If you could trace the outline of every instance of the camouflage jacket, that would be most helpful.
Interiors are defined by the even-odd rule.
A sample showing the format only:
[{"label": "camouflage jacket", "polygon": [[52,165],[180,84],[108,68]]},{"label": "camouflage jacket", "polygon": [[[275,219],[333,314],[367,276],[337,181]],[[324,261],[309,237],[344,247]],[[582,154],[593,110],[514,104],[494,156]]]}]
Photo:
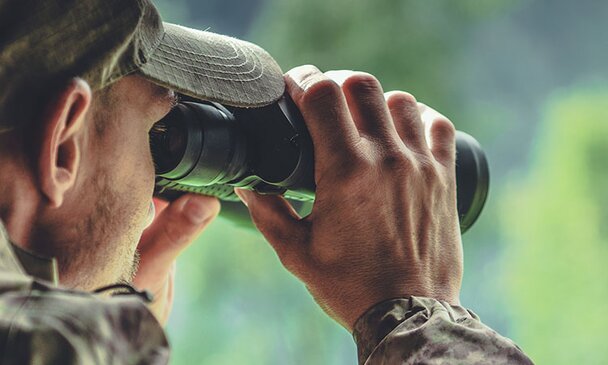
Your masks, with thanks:
[{"label": "camouflage jacket", "polygon": [[35,256],[10,243],[0,221],[0,364],[20,365],[33,364],[39,365],[54,364],[68,365],[79,364],[167,364],[169,356],[169,347],[164,332],[142,300],[135,296],[119,296],[104,298],[88,293],[58,288],[56,261]]},{"label": "camouflage jacket", "polygon": [[[63,364],[167,364],[169,356],[169,345],[162,329],[140,298],[127,296],[103,298],[87,293],[57,287],[57,270],[55,261],[35,256],[10,243],[0,221],[0,364]],[[371,308],[356,323],[354,337],[357,344],[360,364],[372,365],[389,364],[532,364],[515,344],[483,325],[472,312],[427,298],[412,297],[388,300]]]},{"label": "camouflage jacket", "polygon": [[502,336],[483,324],[474,313],[459,306],[452,306],[447,303],[428,298],[417,297],[391,299],[378,304],[366,312],[356,323],[353,335],[358,348],[359,364],[371,365],[406,364],[482,364],[486,365],[509,364],[532,364],[531,360],[510,340]]}]

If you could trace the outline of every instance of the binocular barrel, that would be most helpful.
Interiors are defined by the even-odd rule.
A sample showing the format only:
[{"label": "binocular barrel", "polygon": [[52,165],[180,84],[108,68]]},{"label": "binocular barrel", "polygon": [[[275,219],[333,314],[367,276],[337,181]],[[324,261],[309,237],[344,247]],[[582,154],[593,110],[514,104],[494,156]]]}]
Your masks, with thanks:
[{"label": "binocular barrel", "polygon": [[[299,110],[287,95],[276,103],[265,107],[248,109],[228,107],[215,103],[192,100],[180,102],[165,118],[157,123],[150,133],[151,146],[156,168],[156,195],[170,200],[186,192],[190,192],[215,196],[223,200],[222,214],[233,220],[250,222],[248,212],[240,205],[229,203],[239,201],[233,189],[237,187],[253,190],[263,194],[281,194],[291,201],[300,214],[308,214],[315,197],[314,158],[312,141]],[[489,171],[484,152],[476,140],[465,133],[458,131],[456,137],[457,160],[456,167],[457,189],[457,203],[461,232],[468,230],[480,214],[488,194],[489,182]]]}]

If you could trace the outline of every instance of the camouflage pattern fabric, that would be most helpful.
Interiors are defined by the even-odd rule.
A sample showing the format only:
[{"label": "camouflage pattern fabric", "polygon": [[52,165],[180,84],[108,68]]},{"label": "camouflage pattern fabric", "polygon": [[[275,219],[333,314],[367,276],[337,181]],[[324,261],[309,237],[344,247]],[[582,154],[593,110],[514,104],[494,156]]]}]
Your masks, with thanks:
[{"label": "camouflage pattern fabric", "polygon": [[[58,280],[55,261],[35,256],[10,244],[0,221],[0,364],[63,364],[167,364],[169,357],[169,347],[163,330],[141,300],[134,296],[102,298],[87,293],[62,289],[52,284]],[[463,308],[429,298],[412,297],[387,300],[368,310],[356,323],[353,335],[358,348],[359,364],[372,365],[423,364],[532,364],[531,360],[511,341],[484,325],[474,313]]]},{"label": "camouflage pattern fabric", "polygon": [[353,335],[358,348],[359,364],[371,365],[420,364],[483,364],[487,365],[508,364],[533,364],[516,344],[481,323],[478,316],[462,307],[455,306],[433,299],[413,296],[409,298],[391,299],[378,304],[366,312],[356,323]]},{"label": "camouflage pattern fabric", "polygon": [[25,273],[35,271],[48,273],[52,261],[33,256],[28,259],[30,266],[36,261],[39,267],[26,270],[15,254],[16,247],[9,242],[0,221],[0,364],[36,365],[55,364],[67,365],[78,364],[168,364],[169,348],[164,332],[152,314],[137,296],[120,296],[109,298],[101,298],[88,293],[62,289],[53,285],[55,278],[35,278]]}]

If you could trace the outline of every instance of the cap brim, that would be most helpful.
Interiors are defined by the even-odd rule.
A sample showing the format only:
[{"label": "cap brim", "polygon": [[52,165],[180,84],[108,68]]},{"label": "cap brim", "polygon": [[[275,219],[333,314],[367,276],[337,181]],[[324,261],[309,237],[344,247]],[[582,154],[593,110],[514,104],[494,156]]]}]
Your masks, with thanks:
[{"label": "cap brim", "polygon": [[273,58],[259,46],[233,38],[204,31],[200,31],[168,23],[163,23],[165,33],[159,45],[140,69],[143,75],[155,83],[193,97],[239,107],[257,107],[271,104],[283,95],[285,87],[282,70]]}]

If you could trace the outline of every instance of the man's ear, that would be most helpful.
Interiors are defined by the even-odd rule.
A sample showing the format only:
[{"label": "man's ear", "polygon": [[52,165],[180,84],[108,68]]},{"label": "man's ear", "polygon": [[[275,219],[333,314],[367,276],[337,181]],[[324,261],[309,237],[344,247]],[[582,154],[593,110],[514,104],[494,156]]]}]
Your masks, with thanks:
[{"label": "man's ear", "polygon": [[56,208],[61,206],[66,192],[74,185],[80,162],[81,148],[82,139],[78,137],[85,124],[86,115],[91,103],[92,93],[87,82],[79,78],[73,78],[49,105],[42,121],[41,148],[38,161],[38,172],[41,191],[46,197],[50,206]]}]

